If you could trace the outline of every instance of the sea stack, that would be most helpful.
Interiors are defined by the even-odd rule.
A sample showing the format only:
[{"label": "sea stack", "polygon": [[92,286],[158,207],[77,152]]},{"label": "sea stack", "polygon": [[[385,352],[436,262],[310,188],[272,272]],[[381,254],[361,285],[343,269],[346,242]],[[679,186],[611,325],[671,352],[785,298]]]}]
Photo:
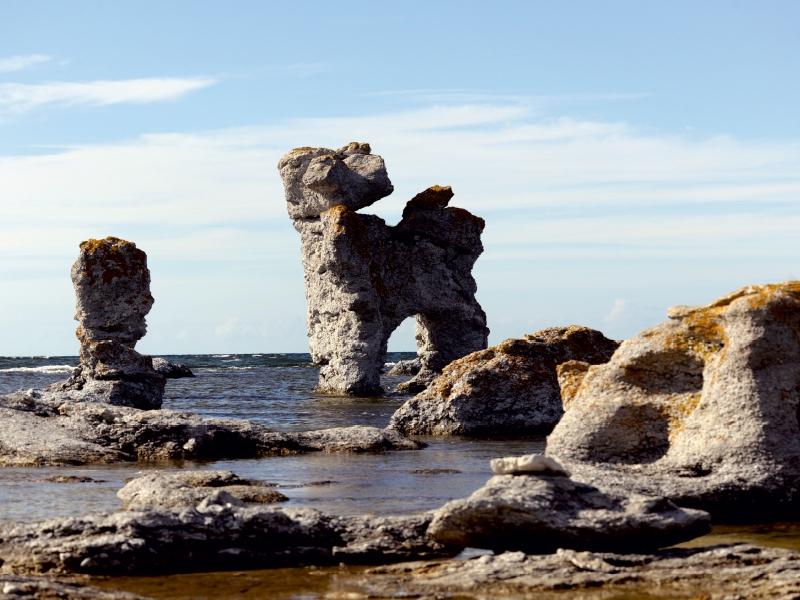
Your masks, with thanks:
[{"label": "sea stack", "polygon": [[391,333],[407,318],[414,316],[421,369],[411,382],[406,382],[402,391],[420,392],[447,364],[472,352],[487,348],[488,332],[485,314],[475,298],[477,286],[470,271],[483,250],[480,238],[485,222],[462,208],[447,207],[453,193],[450,187],[433,186],[408,201],[400,224],[389,227],[379,216],[355,213],[394,191],[382,157],[372,154],[369,144],[354,142],[338,150],[303,147],[287,153],[277,164],[284,183],[288,214],[300,236],[308,305],[307,321],[312,359],[321,366],[317,393],[352,395],[375,395],[383,392],[379,381]]},{"label": "sea stack", "polygon": [[93,401],[145,409],[155,409],[161,407],[166,378],[154,369],[151,357],[135,351],[136,342],[146,334],[146,317],[154,302],[150,289],[150,278],[146,254],[133,243],[114,237],[108,237],[102,240],[90,239],[80,244],[80,255],[70,271],[77,299],[75,318],[80,324],[75,333],[80,342],[80,363],[68,380],[54,384],[45,389],[49,392],[68,392],[72,400]]}]

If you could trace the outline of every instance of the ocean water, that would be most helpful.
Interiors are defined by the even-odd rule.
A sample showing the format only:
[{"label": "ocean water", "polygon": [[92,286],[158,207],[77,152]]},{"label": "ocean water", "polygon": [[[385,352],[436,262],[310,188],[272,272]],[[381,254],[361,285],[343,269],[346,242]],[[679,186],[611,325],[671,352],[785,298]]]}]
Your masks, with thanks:
[{"label": "ocean water", "polygon": [[[492,476],[488,463],[494,457],[542,451],[544,436],[525,438],[495,438],[421,437],[428,447],[417,451],[387,452],[377,454],[315,453],[293,456],[221,461],[178,461],[87,466],[83,467],[0,468],[0,521],[29,521],[122,508],[115,492],[124,485],[124,480],[148,469],[229,469],[241,476],[274,482],[290,500],[284,506],[307,506],[340,514],[407,514],[436,508],[450,500],[468,495]],[[386,427],[392,415],[410,396],[391,393],[378,397],[333,397],[313,393],[319,371],[307,354],[261,354],[165,355],[168,360],[188,365],[197,377],[167,381],[163,408],[200,413],[204,416],[249,419],[278,431],[296,431],[360,425]],[[67,378],[79,359],[74,356],[0,357],[0,394],[43,386]],[[53,475],[66,473],[91,477],[98,482],[60,484],[37,481]],[[409,377],[383,377],[383,388],[390,390]],[[415,353],[389,353],[387,369],[397,360],[413,358]]]}]

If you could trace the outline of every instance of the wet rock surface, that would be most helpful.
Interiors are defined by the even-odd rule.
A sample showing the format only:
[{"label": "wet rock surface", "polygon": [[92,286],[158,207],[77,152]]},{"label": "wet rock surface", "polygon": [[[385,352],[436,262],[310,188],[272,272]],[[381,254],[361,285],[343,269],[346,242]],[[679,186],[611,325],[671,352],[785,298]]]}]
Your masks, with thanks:
[{"label": "wet rock surface", "polygon": [[561,548],[609,551],[651,550],[690,540],[711,531],[709,514],[698,510],[678,508],[668,500],[656,497],[608,495],[593,487],[573,481],[562,474],[538,475],[501,475],[491,478],[484,487],[473,493],[469,498],[453,501],[436,510],[428,532],[437,540],[454,546],[488,548],[498,551],[517,550],[533,553],[549,553]]},{"label": "wet rock surface", "polygon": [[145,410],[92,402],[55,402],[51,394],[31,391],[0,396],[0,418],[4,422],[0,432],[0,465],[13,466],[73,465],[127,461],[190,458],[242,458],[316,451],[335,452],[373,452],[417,449],[424,446],[393,431],[371,427],[355,426],[308,432],[280,433],[249,421],[229,419],[205,419],[195,414],[164,410]]},{"label": "wet rock surface", "polygon": [[548,439],[546,453],[562,461],[573,474],[573,478],[610,492],[666,496],[679,505],[704,509],[718,521],[791,518],[796,514],[800,476],[800,430],[797,417],[800,370],[800,282],[791,281],[786,283],[745,287],[702,307],[672,307],[668,312],[669,320],[623,343],[608,364],[592,366],[581,362],[569,362],[558,367],[566,413]]},{"label": "wet rock surface", "polygon": [[383,518],[373,517],[336,517],[310,509],[288,509],[246,506],[218,488],[197,505],[174,508],[135,508],[124,512],[54,520],[31,524],[0,525],[0,571],[4,573],[91,574],[146,574],[253,568],[296,564],[367,563],[453,555],[455,550],[438,543],[426,534],[431,515]]},{"label": "wet rock surface", "polygon": [[286,501],[288,498],[274,489],[275,485],[240,478],[230,471],[187,471],[149,473],[128,482],[116,495],[124,502],[125,508],[194,506],[216,491],[222,491],[244,503],[263,504]]},{"label": "wet rock surface", "polygon": [[45,390],[61,401],[89,401],[147,409],[160,408],[166,379],[153,368],[152,358],[135,351],[136,342],[146,334],[146,317],[154,302],[150,289],[150,279],[146,254],[133,243],[112,236],[102,240],[90,239],[80,244],[80,255],[70,271],[77,299],[75,319],[81,322],[75,333],[80,342],[80,363],[68,380],[50,385]]},{"label": "wet rock surface", "polygon": [[468,598],[501,597],[506,594],[537,592],[536,598],[563,598],[566,589],[587,594],[594,589],[603,599],[612,594],[654,594],[670,597],[705,597],[715,600],[739,598],[796,598],[800,591],[800,552],[776,548],[764,548],[747,544],[736,544],[701,548],[664,550],[650,554],[583,552],[563,549],[548,555],[527,555],[521,552],[508,552],[495,556],[483,556],[467,560],[444,560],[408,563],[372,568],[359,581],[374,597],[400,589],[409,597],[426,597],[447,598],[451,595]]},{"label": "wet rock surface", "polygon": [[415,317],[420,370],[412,381],[403,383],[397,390],[413,392],[423,388],[451,361],[487,346],[486,316],[475,298],[477,286],[470,271],[483,250],[480,238],[485,222],[462,209],[447,206],[454,193],[449,187],[434,186],[411,199],[404,208],[402,221],[392,228],[377,216],[353,212],[391,193],[392,189],[381,157],[372,154],[368,144],[353,143],[336,151],[323,148],[300,148],[287,153],[277,165],[283,178],[289,215],[300,236],[308,306],[307,321],[312,359],[321,366],[317,391],[323,393],[367,396],[381,394],[380,376],[385,360],[389,335],[408,317]]},{"label": "wet rock surface", "polygon": [[4,599],[27,600],[124,600],[147,600],[141,596],[119,591],[94,587],[66,579],[0,574],[0,598]]},{"label": "wet rock surface", "polygon": [[159,373],[167,379],[189,378],[195,376],[189,367],[185,365],[177,363],[173,363],[163,358],[156,357],[152,359],[153,368]]},{"label": "wet rock surface", "polygon": [[551,431],[564,413],[556,369],[563,361],[578,360],[593,364],[606,363],[620,344],[595,330],[574,325],[546,329],[519,339],[509,339],[496,346],[467,355],[445,367],[443,374],[434,379],[427,389],[408,401],[393,415],[390,427],[410,435],[460,435],[542,433]]}]

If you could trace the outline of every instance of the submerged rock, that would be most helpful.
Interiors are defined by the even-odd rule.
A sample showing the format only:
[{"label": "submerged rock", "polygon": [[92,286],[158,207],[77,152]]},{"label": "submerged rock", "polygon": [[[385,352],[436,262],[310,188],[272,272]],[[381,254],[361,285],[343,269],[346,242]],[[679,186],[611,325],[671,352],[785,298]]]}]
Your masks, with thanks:
[{"label": "submerged rock", "polygon": [[375,395],[383,392],[379,382],[391,333],[408,317],[415,317],[420,370],[411,382],[404,382],[399,389],[419,392],[447,363],[487,346],[486,316],[475,298],[477,286],[470,271],[483,250],[480,238],[485,222],[462,209],[447,206],[454,193],[449,187],[433,186],[407,202],[401,222],[392,228],[377,216],[354,212],[393,192],[382,158],[372,154],[368,144],[353,143],[336,151],[323,148],[298,148],[284,155],[278,165],[284,184],[288,213],[300,235],[308,305],[307,321],[312,359],[321,366],[317,392],[352,395]]},{"label": "submerged rock", "polygon": [[575,325],[545,329],[520,339],[509,339],[494,347],[473,353],[451,363],[427,389],[408,401],[392,416],[390,427],[409,435],[458,435],[532,433],[549,432],[558,422],[563,412],[556,367],[565,361],[578,360],[593,364],[603,363],[609,360],[619,344],[595,330]]},{"label": "submerged rock", "polygon": [[0,525],[0,570],[5,573],[92,574],[148,574],[254,568],[298,564],[372,563],[451,555],[456,551],[437,542],[425,534],[431,515],[383,518],[373,517],[336,517],[308,508],[285,509],[259,506],[247,507],[221,489],[210,494],[195,507],[159,508],[135,508],[124,512],[58,519],[38,523]]},{"label": "submerged rock", "polygon": [[163,507],[194,506],[216,491],[223,491],[244,503],[263,504],[286,501],[287,497],[273,489],[274,485],[242,479],[229,471],[190,471],[183,470],[172,472],[161,472],[149,473],[128,482],[116,495],[123,501],[126,508],[150,506]]},{"label": "submerged rock", "polygon": [[53,400],[52,395],[31,390],[0,397],[0,418],[4,424],[0,431],[0,465],[13,466],[73,465],[122,461],[177,459],[243,458],[317,451],[336,452],[372,452],[417,449],[424,445],[406,438],[395,431],[359,426],[307,432],[289,433],[274,432],[263,426],[244,420],[203,418],[198,415],[162,409],[146,411],[128,407],[89,402],[62,402]]},{"label": "submerged rock", "polygon": [[508,552],[495,556],[482,556],[468,560],[441,560],[409,563],[372,568],[349,585],[362,584],[374,598],[401,590],[408,597],[469,597],[492,598],[530,593],[543,600],[558,600],[565,597],[566,590],[580,591],[580,598],[651,597],[658,589],[657,596],[684,598],[707,598],[711,600],[728,600],[746,598],[769,598],[789,600],[800,595],[800,552],[778,548],[764,548],[746,544],[735,544],[700,548],[663,550],[649,554],[623,554],[580,551],[561,549],[549,555],[527,555],[521,552]]},{"label": "submerged rock", "polygon": [[167,379],[188,378],[195,377],[195,376],[188,366],[182,364],[170,362],[163,358],[156,357],[152,359],[153,368],[159,373]]},{"label": "submerged rock", "polygon": [[436,511],[428,531],[438,541],[454,546],[488,548],[498,551],[519,550],[534,553],[553,553],[559,548],[605,551],[631,551],[652,550],[692,539],[710,532],[710,516],[702,511],[679,508],[667,500],[655,497],[610,495],[557,473],[552,475],[499,475],[491,478],[486,485],[467,498],[450,502]]},{"label": "submerged rock", "polygon": [[668,310],[669,320],[623,343],[608,364],[592,366],[574,361],[558,367],[566,413],[548,439],[546,453],[567,464],[575,479],[612,492],[667,496],[679,505],[704,509],[720,520],[783,518],[797,510],[800,478],[800,429],[798,425],[798,382],[800,378],[800,282],[793,282],[745,287],[702,307],[675,307]]},{"label": "submerged rock", "polygon": [[80,254],[71,271],[77,302],[75,319],[81,322],[75,334],[80,341],[80,363],[68,380],[52,384],[44,389],[60,400],[99,402],[146,409],[160,408],[166,379],[153,368],[152,358],[135,351],[136,342],[146,334],[145,318],[154,303],[150,290],[150,279],[146,254],[132,243],[112,236],[102,240],[90,239],[80,244]]},{"label": "submerged rock", "polygon": [[94,587],[66,579],[48,578],[37,576],[26,576],[6,574],[0,574],[0,598],[12,598],[16,600],[53,600],[57,599],[80,600],[148,600],[141,596],[111,589]]},{"label": "submerged rock", "polygon": [[387,374],[389,376],[413,376],[418,374],[422,368],[422,364],[419,358],[413,358],[415,359],[401,360],[394,364]]}]

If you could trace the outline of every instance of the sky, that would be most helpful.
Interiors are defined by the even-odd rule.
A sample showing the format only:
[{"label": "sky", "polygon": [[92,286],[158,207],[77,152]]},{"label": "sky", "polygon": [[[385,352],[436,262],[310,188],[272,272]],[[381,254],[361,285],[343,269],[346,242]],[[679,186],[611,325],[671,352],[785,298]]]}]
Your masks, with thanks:
[{"label": "sky", "polygon": [[[155,354],[307,351],[304,290],[298,235],[291,226],[276,165],[283,153],[300,146],[340,147],[351,141],[367,142],[385,161],[396,192],[363,211],[397,223],[406,200],[433,184],[453,186],[452,203],[485,218],[484,252],[474,268],[479,300],[487,313],[491,344],[551,326],[581,324],[621,340],[664,320],[669,305],[703,303],[745,285],[800,278],[800,3],[715,1],[414,2],[180,2],[0,1],[0,355],[75,355],[74,293],[68,274],[82,240],[112,235],[133,241],[147,253],[155,301],[139,351]],[[413,324],[407,320],[390,339],[390,350],[414,350]]]}]

